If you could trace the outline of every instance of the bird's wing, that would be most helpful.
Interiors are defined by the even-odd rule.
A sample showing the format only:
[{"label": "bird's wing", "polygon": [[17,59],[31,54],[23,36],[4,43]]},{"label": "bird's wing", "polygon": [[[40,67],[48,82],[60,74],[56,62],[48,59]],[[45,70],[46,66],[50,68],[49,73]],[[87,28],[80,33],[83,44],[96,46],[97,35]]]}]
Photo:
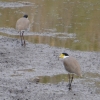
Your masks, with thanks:
[{"label": "bird's wing", "polygon": [[81,73],[80,66],[76,59],[72,57],[69,57],[64,60],[64,65],[66,70],[71,73],[76,73],[74,74],[80,75]]}]

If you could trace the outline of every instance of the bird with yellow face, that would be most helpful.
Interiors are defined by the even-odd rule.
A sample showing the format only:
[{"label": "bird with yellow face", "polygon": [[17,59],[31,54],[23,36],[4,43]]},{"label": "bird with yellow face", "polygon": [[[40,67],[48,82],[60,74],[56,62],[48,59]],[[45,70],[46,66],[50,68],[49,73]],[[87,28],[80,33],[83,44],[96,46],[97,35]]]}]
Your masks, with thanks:
[{"label": "bird with yellow face", "polygon": [[[79,76],[83,76],[81,74],[81,69],[79,64],[75,58],[70,56],[66,53],[61,53],[63,54],[59,54],[61,55],[58,57],[63,58],[63,64],[66,70],[67,71],[68,71],[69,85],[69,90],[73,89],[72,88],[71,85],[74,77],[74,73],[75,74]],[[72,73],[72,78],[71,76]]]}]

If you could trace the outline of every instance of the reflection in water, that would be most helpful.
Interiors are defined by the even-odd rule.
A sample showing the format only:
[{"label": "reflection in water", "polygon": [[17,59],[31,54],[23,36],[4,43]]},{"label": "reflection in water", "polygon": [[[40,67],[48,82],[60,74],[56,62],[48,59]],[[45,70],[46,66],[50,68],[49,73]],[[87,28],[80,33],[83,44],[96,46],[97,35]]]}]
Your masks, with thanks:
[{"label": "reflection in water", "polygon": [[[84,45],[83,42],[79,41],[78,38],[66,38],[68,37],[63,38],[59,38],[59,35],[58,37],[46,36],[42,35],[44,36],[38,35],[28,35],[30,36],[25,36],[25,40],[29,40],[27,41],[34,43],[38,43],[49,44],[51,46],[62,47],[69,48],[75,50],[80,50],[84,51],[82,50],[86,51],[84,50],[90,51],[88,50],[93,51],[99,51],[100,49],[98,46],[98,44],[97,42],[96,47],[94,47],[96,46],[90,43],[89,44],[85,42],[84,41]],[[6,36],[14,38],[21,38],[17,35],[11,35],[0,33],[0,35]],[[88,45],[91,44],[90,46]]]},{"label": "reflection in water", "polygon": [[[39,76],[41,84],[42,83],[58,83],[64,81],[64,82],[68,82],[68,75],[66,74],[58,74],[60,75],[48,76]],[[78,78],[80,77],[78,77],[75,75],[74,74],[75,79]]]},{"label": "reflection in water", "polygon": [[[82,77],[81,78],[75,75],[74,74],[75,80],[77,80],[77,79],[81,81],[83,85],[85,84],[90,84],[91,87],[95,86],[97,88],[96,93],[99,94],[100,94],[100,81],[99,80],[100,74],[96,73],[89,73],[89,72],[84,74],[86,75]],[[47,76],[42,76],[38,77],[40,78],[40,83],[53,83],[56,84],[54,83],[64,82],[68,82],[68,75],[66,74],[59,74],[61,75]],[[78,82],[76,82],[76,83],[77,83]],[[89,82],[90,83],[88,83],[88,82]]]},{"label": "reflection in water", "polygon": [[[44,32],[48,32],[48,31],[52,33],[53,32],[71,33],[75,33],[77,36],[77,40],[80,42],[75,43],[74,40],[70,39],[66,40],[66,43],[62,38],[62,41],[56,38],[55,39],[55,40],[57,39],[57,42],[55,41],[55,43],[53,40],[52,44],[56,44],[57,47],[58,43],[62,42],[62,44],[58,46],[66,47],[72,49],[84,50],[93,51],[99,51],[100,49],[100,34],[99,36],[100,28],[100,0],[95,0],[97,1],[91,0],[69,0],[28,0],[28,2],[31,2],[35,4],[32,6],[28,6],[16,8],[1,8],[0,11],[1,15],[0,16],[0,27],[11,27],[15,28],[15,24],[17,19],[21,17],[25,13],[27,13],[31,22],[32,23],[33,23],[30,30],[34,32],[40,32],[38,33]],[[13,2],[18,2],[18,0],[9,0]],[[31,37],[27,37],[27,41],[28,39],[29,41]],[[7,0],[3,0],[3,2],[6,1],[7,3]],[[25,2],[27,2],[27,0],[22,1]],[[37,39],[38,41],[38,37],[41,38],[38,36],[37,35]],[[44,36],[45,40],[47,37]],[[49,38],[47,39],[51,40],[51,36],[50,39]],[[51,44],[51,41],[48,43]],[[33,39],[31,39],[32,41],[34,38],[34,36]],[[66,45],[64,46],[62,46],[62,45]],[[42,43],[44,42],[43,40]],[[36,38],[35,36],[35,40]],[[68,45],[69,44],[71,45]]]},{"label": "reflection in water", "polygon": [[40,82],[43,83],[58,83],[62,81],[67,81],[68,83],[68,79],[67,74],[62,74],[60,75],[48,76],[40,76],[39,79],[40,77]]}]

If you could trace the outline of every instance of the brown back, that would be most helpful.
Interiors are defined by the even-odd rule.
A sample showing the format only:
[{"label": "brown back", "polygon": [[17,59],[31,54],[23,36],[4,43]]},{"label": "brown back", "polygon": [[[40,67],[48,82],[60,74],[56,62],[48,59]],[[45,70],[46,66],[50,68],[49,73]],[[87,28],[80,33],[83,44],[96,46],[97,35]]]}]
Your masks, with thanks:
[{"label": "brown back", "polygon": [[72,57],[68,57],[66,58],[65,58],[63,62],[66,70],[71,73],[74,73],[78,75],[79,76],[81,76],[81,71],[80,66],[76,59]]},{"label": "brown back", "polygon": [[27,30],[29,27],[29,22],[28,18],[21,17],[23,18],[18,19],[16,23],[16,29],[19,31],[23,30]]}]

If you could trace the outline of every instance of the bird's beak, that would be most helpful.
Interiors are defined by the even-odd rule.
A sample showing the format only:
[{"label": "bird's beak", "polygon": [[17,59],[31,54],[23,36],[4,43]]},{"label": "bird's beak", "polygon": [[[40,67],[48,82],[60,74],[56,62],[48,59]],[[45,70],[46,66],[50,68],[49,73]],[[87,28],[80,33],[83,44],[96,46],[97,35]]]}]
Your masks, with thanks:
[{"label": "bird's beak", "polygon": [[62,54],[60,54],[59,58],[63,58],[65,56]]}]

